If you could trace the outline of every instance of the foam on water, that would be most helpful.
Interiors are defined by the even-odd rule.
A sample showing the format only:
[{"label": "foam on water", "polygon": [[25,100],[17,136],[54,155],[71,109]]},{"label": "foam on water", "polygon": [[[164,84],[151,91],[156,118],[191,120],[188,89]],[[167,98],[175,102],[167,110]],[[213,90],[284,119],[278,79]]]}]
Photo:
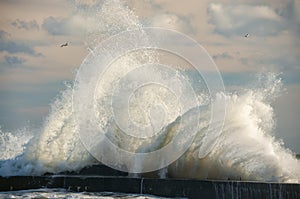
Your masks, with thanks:
[{"label": "foam on water", "polygon": [[0,193],[0,197],[4,199],[16,198],[23,198],[21,199],[28,198],[42,198],[46,199],[49,198],[51,199],[56,198],[65,199],[63,198],[69,199],[67,198],[82,199],[112,199],[116,198],[121,199],[128,199],[132,198],[143,199],[152,199],[159,198],[163,199],[163,197],[159,197],[148,195],[138,195],[132,194],[116,193],[106,192],[96,193],[98,192],[90,193],[84,192],[78,193],[70,192],[63,189],[37,189],[33,190],[24,190],[20,191],[2,192]]},{"label": "foam on water", "polygon": [[[201,104],[188,104],[189,108],[182,113],[176,109],[169,109],[167,123],[161,129],[159,134],[146,142],[135,142],[131,140],[124,141],[120,129],[116,127],[117,123],[111,123],[108,115],[102,114],[111,111],[107,106],[106,95],[113,95],[110,90],[115,83],[133,67],[145,62],[152,63],[160,59],[157,52],[144,51],[136,54],[130,54],[116,61],[112,68],[113,75],[103,76],[101,87],[96,89],[95,94],[98,103],[86,110],[82,117],[88,116],[91,111],[96,113],[97,117],[106,129],[107,133],[120,147],[130,151],[144,152],[153,151],[162,147],[169,143],[178,127],[178,122],[180,119],[183,134],[182,139],[189,136],[189,129],[196,121],[201,120],[196,137],[187,152],[167,168],[161,171],[162,176],[205,179],[226,179],[230,178],[246,180],[251,180],[285,182],[294,182],[299,183],[300,177],[300,164],[291,151],[284,148],[281,142],[276,140],[273,135],[275,126],[273,109],[271,104],[281,90],[281,83],[279,78],[273,74],[264,75],[258,87],[233,93],[219,93],[211,99],[211,104],[207,104],[207,93],[199,89],[197,96]],[[51,106],[51,111],[40,131],[28,133],[28,129],[13,133],[0,131],[0,176],[25,175],[40,175],[47,172],[77,171],[86,166],[98,163],[84,147],[78,134],[72,107],[72,88],[67,88]],[[77,21],[85,17],[89,20],[95,22],[98,26],[86,27],[89,39],[87,43],[92,50],[100,40],[124,30],[131,29],[138,29],[142,26],[133,12],[117,0],[107,1],[97,9],[80,11]],[[174,107],[174,99],[167,91],[150,88],[146,93],[135,93],[132,103],[139,106],[132,106],[130,112],[133,119],[139,122],[149,123],[150,118],[143,118],[140,109],[146,109],[150,104],[157,103],[158,94],[166,106]],[[210,119],[210,106],[217,106],[226,97],[226,117],[222,132],[206,132]],[[213,140],[213,150],[204,157],[200,155],[205,148],[207,140]],[[176,82],[182,76],[174,76],[173,82],[184,90],[185,86]],[[138,167],[143,166],[145,159],[133,163]],[[195,110],[200,105],[201,117],[197,117]],[[84,96],[79,102],[85,104]],[[223,125],[222,121],[216,126]],[[104,126],[108,122],[111,126]],[[184,78],[190,78],[187,74]],[[86,89],[90,89],[87,84]]]}]

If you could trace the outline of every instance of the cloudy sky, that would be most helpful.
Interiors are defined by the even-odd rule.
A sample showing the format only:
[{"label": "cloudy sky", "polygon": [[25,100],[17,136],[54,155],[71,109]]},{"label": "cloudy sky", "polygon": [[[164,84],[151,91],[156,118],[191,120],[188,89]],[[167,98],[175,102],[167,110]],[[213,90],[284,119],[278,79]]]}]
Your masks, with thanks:
[{"label": "cloudy sky", "polygon": [[[187,1],[177,0],[124,0],[125,4],[138,16],[140,21],[146,26],[156,26],[175,29],[188,35],[200,43],[210,54],[218,66],[224,78],[226,87],[251,84],[257,74],[268,72],[280,73],[283,81],[285,90],[282,94],[273,104],[276,114],[277,126],[275,132],[276,137],[283,140],[286,146],[300,154],[300,39],[300,1],[294,0],[224,0],[220,1],[200,0],[191,0]],[[27,125],[41,126],[49,110],[49,105],[65,87],[65,83],[74,79],[75,71],[88,53],[87,47],[92,46],[85,37],[96,29],[100,33],[110,27],[101,27],[97,20],[102,18],[97,12],[104,1],[82,0],[0,0],[0,124],[3,130],[14,130]],[[59,45],[68,41],[70,45],[66,48],[60,48]],[[247,38],[243,37],[247,33],[251,35]],[[111,17],[118,14],[111,12]]]}]

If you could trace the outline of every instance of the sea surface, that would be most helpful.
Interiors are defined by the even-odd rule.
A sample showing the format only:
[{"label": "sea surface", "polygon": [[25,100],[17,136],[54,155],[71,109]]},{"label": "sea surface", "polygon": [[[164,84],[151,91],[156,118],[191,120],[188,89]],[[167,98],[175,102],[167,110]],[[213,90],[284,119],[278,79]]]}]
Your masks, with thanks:
[{"label": "sea surface", "polygon": [[163,199],[163,197],[158,197],[150,195],[130,194],[119,193],[105,192],[71,192],[64,189],[34,189],[30,190],[13,191],[7,192],[0,192],[0,198],[3,199],[9,199],[13,198],[18,199],[18,198],[27,199],[71,199],[69,198],[76,199],[134,199]]}]

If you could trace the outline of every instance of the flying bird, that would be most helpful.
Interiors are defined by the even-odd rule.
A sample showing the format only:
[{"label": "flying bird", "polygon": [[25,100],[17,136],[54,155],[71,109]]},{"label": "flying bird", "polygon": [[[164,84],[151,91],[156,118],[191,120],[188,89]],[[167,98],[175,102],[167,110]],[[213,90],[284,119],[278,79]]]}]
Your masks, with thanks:
[{"label": "flying bird", "polygon": [[60,47],[67,47],[68,46],[68,42],[66,43],[61,45]]},{"label": "flying bird", "polygon": [[250,36],[251,35],[247,33],[244,37],[246,37],[246,38]]}]

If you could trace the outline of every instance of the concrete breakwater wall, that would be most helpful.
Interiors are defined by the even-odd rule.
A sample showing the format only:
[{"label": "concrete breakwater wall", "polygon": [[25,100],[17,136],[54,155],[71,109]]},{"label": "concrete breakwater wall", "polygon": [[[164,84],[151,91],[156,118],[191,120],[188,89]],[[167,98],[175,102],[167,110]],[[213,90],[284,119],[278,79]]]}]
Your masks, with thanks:
[{"label": "concrete breakwater wall", "polygon": [[162,179],[140,178],[135,178],[111,176],[74,176],[58,175],[56,176],[26,176],[2,177],[0,179],[0,191],[7,191],[31,189],[46,188],[63,188],[70,191],[80,192],[84,191],[89,192],[118,192],[129,193],[148,194],[160,196],[171,197],[202,198],[296,198],[294,199],[300,198],[300,184],[262,183],[237,181],[207,181],[199,180],[177,179]]},{"label": "concrete breakwater wall", "polygon": [[[152,178],[140,178],[128,177],[126,173],[112,170],[105,167],[98,166],[92,168],[83,170],[81,173],[74,173],[70,172],[56,175],[50,174],[43,176],[22,176],[0,177],[0,191],[8,191],[32,189],[45,188],[63,188],[70,191],[79,192],[85,191],[88,192],[120,192],[127,193],[148,194],[167,197],[203,198],[277,198],[300,198],[300,184],[265,183],[261,182],[231,181],[200,180],[182,179],[174,179],[168,178],[164,179]],[[98,175],[102,173],[106,175]]]}]

